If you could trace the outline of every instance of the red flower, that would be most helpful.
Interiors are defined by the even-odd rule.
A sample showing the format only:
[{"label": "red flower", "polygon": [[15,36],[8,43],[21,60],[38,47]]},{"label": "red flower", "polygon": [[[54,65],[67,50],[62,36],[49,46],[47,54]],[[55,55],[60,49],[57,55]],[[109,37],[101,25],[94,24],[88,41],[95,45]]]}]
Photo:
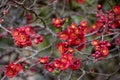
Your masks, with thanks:
[{"label": "red flower", "polygon": [[62,62],[58,59],[55,59],[54,62],[53,62],[55,67],[58,68],[60,67],[61,63]]},{"label": "red flower", "polygon": [[52,23],[52,25],[56,27],[56,28],[60,28],[64,21],[62,19],[58,18],[53,18]]},{"label": "red flower", "polygon": [[65,70],[69,67],[69,63],[70,64],[67,60],[66,63],[61,62],[61,63],[58,69],[61,70]]},{"label": "red flower", "polygon": [[14,42],[18,47],[22,47],[31,46],[32,43],[30,42],[29,38],[26,34],[22,33],[19,33],[19,36],[18,36],[14,38]]},{"label": "red flower", "polygon": [[68,50],[71,54],[72,52],[73,54],[74,50],[73,48],[69,48]]},{"label": "red flower", "polygon": [[101,53],[103,57],[106,57],[108,54],[108,48],[104,46],[101,48],[101,52],[103,53]]},{"label": "red flower", "polygon": [[40,36],[39,34],[35,36],[34,43],[37,44],[38,44],[43,41],[43,37],[42,39],[41,34]]},{"label": "red flower", "polygon": [[58,37],[62,40],[66,40],[70,37],[69,36],[67,32],[68,31],[64,31],[59,33],[58,32]]},{"label": "red flower", "polygon": [[98,11],[99,10],[103,8],[102,7],[99,3],[97,6]]},{"label": "red flower", "polygon": [[15,64],[11,62],[10,64],[6,66],[6,74],[5,72],[6,76],[7,76],[11,78],[18,74],[22,69],[22,68],[21,64]]},{"label": "red flower", "polygon": [[30,26],[28,25],[23,28],[25,28],[25,32],[28,36],[29,35],[35,34],[35,32],[33,28]]},{"label": "red flower", "polygon": [[54,61],[54,65],[57,69],[62,70],[64,70],[68,68],[70,63],[69,64],[69,60],[68,62],[66,58],[62,58],[60,59],[55,59]]},{"label": "red flower", "polygon": [[71,70],[75,70],[80,68],[80,59],[78,58],[79,59],[72,60],[72,61],[69,67]]},{"label": "red flower", "polygon": [[114,11],[116,15],[120,15],[120,6],[115,6],[113,7],[113,11]]},{"label": "red flower", "polygon": [[102,28],[103,24],[102,22],[101,24],[101,22],[97,20],[91,27],[90,31],[89,29],[90,32],[99,31],[100,32],[98,32],[94,35],[97,35],[101,33],[100,31],[99,30]]},{"label": "red flower", "polygon": [[77,28],[76,25],[77,24],[73,22],[70,26],[69,28],[74,30],[75,29]]},{"label": "red flower", "polygon": [[48,63],[50,64],[45,64],[45,69],[50,72],[54,72],[53,71],[55,67],[53,63]]},{"label": "red flower", "polygon": [[23,43],[29,40],[28,36],[27,35],[23,33],[19,33],[19,37],[18,35],[15,39],[20,42]]},{"label": "red flower", "polygon": [[55,59],[54,61],[54,65],[57,69],[62,70],[64,70],[68,68],[69,67],[69,63],[66,59],[63,63],[63,60],[59,59],[61,60],[58,59]]},{"label": "red flower", "polygon": [[48,61],[48,56],[43,56],[45,57],[42,57],[38,59],[41,64],[46,64],[50,61]]},{"label": "red flower", "polygon": [[66,53],[68,54],[62,54],[60,57],[61,61],[64,62],[68,61],[71,62],[72,58],[72,54],[70,53]]},{"label": "red flower", "polygon": [[68,48],[65,43],[58,43],[56,47],[57,47],[58,52],[62,54],[66,52],[68,49]]},{"label": "red flower", "polygon": [[12,34],[13,38],[17,37],[19,34],[19,30],[18,29],[14,29],[11,34]]},{"label": "red flower", "polygon": [[83,0],[76,0],[77,3],[82,4],[83,2]]},{"label": "red flower", "polygon": [[99,46],[94,46],[94,49],[97,51],[99,51],[101,47],[98,45]]},{"label": "red flower", "polygon": [[88,28],[87,22],[84,20],[80,22],[79,27],[83,32],[84,30],[84,33],[86,33]]},{"label": "red flower", "polygon": [[98,41],[96,40],[92,40],[91,44],[94,46],[97,46],[98,45]]}]

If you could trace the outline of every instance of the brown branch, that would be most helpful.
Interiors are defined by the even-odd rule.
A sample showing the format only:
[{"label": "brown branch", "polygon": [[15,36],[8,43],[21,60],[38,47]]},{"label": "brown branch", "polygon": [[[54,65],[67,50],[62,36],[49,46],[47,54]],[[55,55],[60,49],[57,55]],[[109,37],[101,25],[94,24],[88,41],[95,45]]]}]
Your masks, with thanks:
[{"label": "brown branch", "polygon": [[45,21],[42,19],[44,18],[42,18],[34,11],[24,6],[24,4],[22,3],[16,2],[18,1],[10,0],[13,2],[25,9],[25,10],[30,12],[34,14],[36,17],[36,18],[41,20],[44,26],[43,30],[44,29],[47,27]]}]

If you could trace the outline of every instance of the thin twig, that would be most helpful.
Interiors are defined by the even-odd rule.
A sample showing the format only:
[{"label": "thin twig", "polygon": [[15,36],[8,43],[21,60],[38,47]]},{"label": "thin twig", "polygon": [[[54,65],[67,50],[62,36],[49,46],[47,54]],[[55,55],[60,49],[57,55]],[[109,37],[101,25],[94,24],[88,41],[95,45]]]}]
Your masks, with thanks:
[{"label": "thin twig", "polygon": [[6,78],[6,75],[5,75],[0,79],[3,80]]},{"label": "thin twig", "polygon": [[4,27],[0,24],[0,28],[1,28],[7,32],[10,33],[12,32],[10,31]]},{"label": "thin twig", "polygon": [[72,75],[73,71],[71,71],[69,77],[68,75],[68,79],[66,80],[70,80]]},{"label": "thin twig", "polygon": [[81,69],[80,70],[82,71],[82,75],[76,80],[81,80],[85,74],[86,73],[85,70]]}]

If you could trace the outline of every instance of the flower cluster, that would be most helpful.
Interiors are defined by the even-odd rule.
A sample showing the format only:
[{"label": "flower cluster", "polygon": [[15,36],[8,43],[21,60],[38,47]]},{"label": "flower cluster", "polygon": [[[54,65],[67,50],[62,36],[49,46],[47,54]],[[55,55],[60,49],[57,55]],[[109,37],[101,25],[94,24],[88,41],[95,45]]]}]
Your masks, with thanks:
[{"label": "flower cluster", "polygon": [[101,29],[103,28],[103,24],[98,20],[91,26],[90,32],[98,31],[96,34],[96,35],[101,33],[103,31]]},{"label": "flower cluster", "polygon": [[80,68],[80,59],[78,58],[73,60],[72,57],[72,53],[69,53],[65,54],[61,54],[60,58],[54,59],[54,62],[53,63],[56,69],[57,68],[59,70],[66,70],[68,68],[72,69],[70,70],[75,70]]},{"label": "flower cluster", "polygon": [[64,70],[65,70],[69,68],[72,70],[75,70],[80,68],[80,59],[79,58],[75,59],[72,59],[72,53],[69,53],[65,54],[61,54],[60,58],[58,58],[54,59],[54,61],[49,63],[48,57],[46,56],[42,57],[38,59],[41,64],[44,64],[46,70],[50,72],[54,71],[54,69],[61,70],[59,71]]},{"label": "flower cluster", "polygon": [[101,59],[105,57],[108,55],[108,48],[110,45],[110,43],[106,40],[100,42],[97,40],[93,40],[91,43],[94,47],[95,52],[93,53],[92,54],[93,57],[99,60],[103,60]]},{"label": "flower cluster", "polygon": [[19,47],[25,47],[33,45],[32,44],[31,40],[35,39],[34,40],[34,43],[37,44],[43,41],[43,37],[42,39],[41,35],[35,33],[34,29],[31,28],[33,27],[26,25],[28,26],[20,26],[20,27],[13,30],[12,33],[11,33],[14,40],[15,45],[17,45]]},{"label": "flower cluster", "polygon": [[114,6],[113,9],[113,11],[115,15],[115,19],[113,23],[113,28],[118,28],[120,25],[120,18],[119,20],[120,16],[120,6]]},{"label": "flower cluster", "polygon": [[50,72],[54,71],[54,69],[61,70],[65,70],[69,68],[72,70],[76,70],[76,69],[80,68],[80,60],[79,58],[75,59],[72,58],[72,53],[74,52],[74,48],[79,49],[77,50],[82,50],[80,49],[84,48],[85,44],[84,45],[85,40],[85,36],[84,36],[87,31],[87,25],[86,21],[82,20],[84,21],[81,21],[79,25],[77,27],[75,23],[73,23],[67,27],[68,28],[62,31],[63,32],[58,33],[58,37],[64,42],[60,42],[56,44],[58,45],[56,46],[58,51],[60,54],[60,58],[57,58],[52,61],[54,62],[50,62],[49,63],[48,58],[47,56],[42,57],[38,59],[40,63],[45,65],[45,69],[49,71]]},{"label": "flower cluster", "polygon": [[[105,24],[111,24],[114,19],[115,19],[113,10],[108,11],[107,10],[105,14],[101,9],[99,11],[98,9],[96,16],[100,22],[104,25]],[[109,27],[113,28],[110,26],[109,26]]]},{"label": "flower cluster", "polygon": [[64,19],[57,18],[53,18],[52,23],[52,25],[56,27],[56,28],[60,28],[63,23],[64,23]]},{"label": "flower cluster", "polygon": [[98,9],[96,15],[96,16],[98,20],[93,24],[91,29],[90,32],[97,31],[98,31],[97,34],[101,34],[99,33],[103,32],[103,31],[106,27],[106,33],[111,33],[110,29],[118,28],[120,24],[120,20],[117,18],[120,18],[120,6],[114,6],[112,10],[108,11],[105,12],[105,14],[102,10],[101,5],[98,5]]},{"label": "flower cluster", "polygon": [[[73,22],[69,27],[68,25],[67,29],[62,31],[63,32],[58,33],[58,37],[65,42],[61,42],[57,44],[57,46],[58,52],[63,53],[64,53],[69,50],[69,51],[73,51],[74,50],[70,49],[76,46],[78,47],[76,49],[80,50],[84,48],[85,46],[84,41],[85,43],[85,37],[84,36],[87,30],[87,25],[86,21],[82,21],[79,25],[80,26],[76,26],[75,22],[74,24]],[[70,46],[71,48],[69,48]]]},{"label": "flower cluster", "polygon": [[10,63],[9,65],[6,65],[6,73],[5,73],[7,77],[10,77],[11,78],[18,74],[22,69],[22,68],[21,64],[15,64],[11,62]]}]

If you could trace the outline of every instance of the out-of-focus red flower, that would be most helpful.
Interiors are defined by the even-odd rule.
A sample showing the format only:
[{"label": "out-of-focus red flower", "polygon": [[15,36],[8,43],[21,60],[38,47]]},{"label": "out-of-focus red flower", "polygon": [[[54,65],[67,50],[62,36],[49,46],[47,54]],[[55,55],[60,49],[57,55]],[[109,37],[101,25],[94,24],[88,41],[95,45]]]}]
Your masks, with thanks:
[{"label": "out-of-focus red flower", "polygon": [[19,34],[19,30],[18,29],[14,29],[11,34],[12,34],[13,38],[16,38]]},{"label": "out-of-focus red flower", "polygon": [[115,6],[113,7],[113,11],[114,11],[116,15],[120,15],[120,6]]},{"label": "out-of-focus red flower", "polygon": [[43,39],[41,35],[37,34],[35,37],[34,42],[36,44],[38,44],[43,41]]},{"label": "out-of-focus red flower", "polygon": [[18,74],[22,69],[22,68],[21,64],[15,64],[11,62],[10,64],[6,66],[6,73],[5,74],[6,76],[11,78]]},{"label": "out-of-focus red flower", "polygon": [[102,7],[99,3],[97,6],[98,11],[99,10],[103,8]]},{"label": "out-of-focus red flower", "polygon": [[68,31],[64,31],[59,33],[58,32],[58,37],[63,40],[67,40],[69,37],[68,33],[66,32]]},{"label": "out-of-focus red flower", "polygon": [[99,35],[101,33],[100,30],[103,26],[103,22],[102,24],[101,22],[97,20],[91,27],[90,31],[89,29],[90,32],[99,31],[97,32],[96,33],[95,35]]},{"label": "out-of-focus red flower", "polygon": [[80,29],[84,31],[84,33],[86,33],[88,29],[88,26],[86,21],[84,20],[80,22],[79,27]]},{"label": "out-of-focus red flower", "polygon": [[55,67],[58,68],[60,67],[61,63],[62,62],[58,59],[54,59],[54,63],[53,61]]},{"label": "out-of-focus red flower", "polygon": [[108,48],[104,46],[101,48],[101,53],[103,57],[106,57],[108,54]]},{"label": "out-of-focus red flower", "polygon": [[45,64],[45,69],[50,72],[53,72],[55,67],[53,63],[47,63],[49,64]]},{"label": "out-of-focus red flower", "polygon": [[[70,53],[66,53],[68,54],[62,54],[60,57],[62,62],[66,62],[64,60],[65,58],[67,61],[71,62],[72,58],[72,54]],[[63,58],[63,61],[62,60]]]},{"label": "out-of-focus red flower", "polygon": [[93,46],[97,46],[98,44],[98,40],[92,40],[91,43]]},{"label": "out-of-focus red flower", "polygon": [[62,59],[55,59],[54,62],[55,69],[56,68],[59,70],[65,70],[69,67],[69,63],[65,58],[64,60]]},{"label": "out-of-focus red flower", "polygon": [[48,61],[48,56],[43,56],[45,57],[38,58],[39,62],[42,64],[46,64],[50,61]]},{"label": "out-of-focus red flower", "polygon": [[71,70],[75,70],[80,68],[80,59],[78,58],[74,60],[73,59],[69,67]]},{"label": "out-of-focus red flower", "polygon": [[52,25],[56,27],[56,28],[60,28],[61,26],[64,22],[65,21],[59,18],[53,18],[52,23]]},{"label": "out-of-focus red flower", "polygon": [[73,54],[74,50],[73,48],[69,48],[68,50],[71,54],[72,52]]},{"label": "out-of-focus red flower", "polygon": [[84,0],[76,0],[77,3],[82,4]]},{"label": "out-of-focus red flower", "polygon": [[57,47],[58,52],[62,54],[66,52],[68,50],[68,46],[67,48],[66,44],[62,43],[58,43],[56,47]]},{"label": "out-of-focus red flower", "polygon": [[19,36],[15,37],[17,38],[15,39],[21,43],[23,43],[23,44],[29,40],[28,36],[27,35],[23,33],[19,33]]},{"label": "out-of-focus red flower", "polygon": [[22,27],[26,29],[24,29],[26,34],[31,35],[35,34],[35,30],[29,25],[27,25],[24,27]]}]

